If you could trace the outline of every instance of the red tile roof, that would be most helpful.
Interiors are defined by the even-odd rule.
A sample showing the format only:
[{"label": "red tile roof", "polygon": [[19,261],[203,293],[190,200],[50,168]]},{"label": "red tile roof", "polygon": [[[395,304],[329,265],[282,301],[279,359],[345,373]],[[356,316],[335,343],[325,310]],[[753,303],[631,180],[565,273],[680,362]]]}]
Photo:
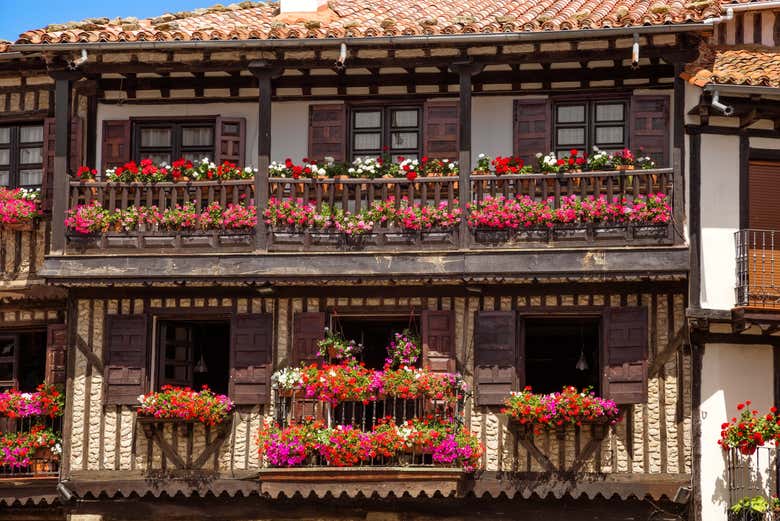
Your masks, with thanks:
[{"label": "red tile roof", "polygon": [[708,84],[723,84],[757,86],[780,88],[780,49],[774,48],[751,46],[727,47],[709,47],[702,45],[699,58],[687,67],[684,76],[689,82],[702,87]]},{"label": "red tile roof", "polygon": [[719,1],[662,0],[331,0],[326,7],[313,14],[280,15],[278,3],[244,2],[224,7],[218,6],[185,13],[167,14],[151,19],[126,18],[122,19],[93,18],[80,22],[56,25],[23,33],[16,43],[57,43],[135,41],[259,39],[282,38],[364,37],[410,35],[549,31],[579,29],[594,29],[697,22],[720,13]]}]

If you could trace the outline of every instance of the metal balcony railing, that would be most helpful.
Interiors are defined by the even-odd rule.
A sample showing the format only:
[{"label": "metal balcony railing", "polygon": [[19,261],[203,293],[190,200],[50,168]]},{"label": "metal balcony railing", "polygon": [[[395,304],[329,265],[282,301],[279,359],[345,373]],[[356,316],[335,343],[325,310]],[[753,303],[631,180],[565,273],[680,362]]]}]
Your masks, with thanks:
[{"label": "metal balcony railing", "polygon": [[776,271],[780,257],[780,233],[773,230],[764,230],[746,229],[735,232],[736,262],[736,305],[744,307],[771,308],[780,308],[780,274]]}]

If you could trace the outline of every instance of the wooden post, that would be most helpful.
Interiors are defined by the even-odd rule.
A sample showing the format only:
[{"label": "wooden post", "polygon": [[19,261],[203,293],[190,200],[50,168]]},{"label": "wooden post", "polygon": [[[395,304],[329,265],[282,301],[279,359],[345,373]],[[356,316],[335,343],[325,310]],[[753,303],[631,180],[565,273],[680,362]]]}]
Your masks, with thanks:
[{"label": "wooden post", "polygon": [[471,195],[470,177],[471,173],[471,118],[472,76],[482,71],[483,65],[470,62],[456,62],[450,68],[459,75],[459,156],[458,160],[459,172],[459,191],[458,198],[461,211],[461,218],[459,233],[460,249],[467,249],[469,245],[469,239],[466,215],[467,205],[470,201]]},{"label": "wooden post", "polygon": [[682,230],[686,219],[685,210],[685,136],[684,132],[685,124],[685,93],[686,83],[681,76],[684,70],[684,63],[676,63],[675,67],[673,127],[673,149],[672,160],[673,172],[672,176],[673,192],[673,217],[672,230],[674,243],[685,241],[675,230]]},{"label": "wooden post", "polygon": [[257,166],[258,172],[255,178],[255,204],[257,213],[256,238],[256,251],[267,251],[267,231],[262,215],[268,203],[268,183],[271,148],[271,109],[272,79],[280,75],[282,71],[279,67],[273,67],[266,61],[260,60],[249,63],[249,69],[258,80],[259,92],[258,139],[258,155]]},{"label": "wooden post", "polygon": [[55,152],[53,164],[54,170],[52,177],[53,189],[50,253],[54,255],[60,255],[64,254],[65,236],[65,219],[68,193],[68,166],[70,142],[71,120],[71,106],[70,101],[73,75],[65,72],[61,73],[51,73],[55,81]]}]

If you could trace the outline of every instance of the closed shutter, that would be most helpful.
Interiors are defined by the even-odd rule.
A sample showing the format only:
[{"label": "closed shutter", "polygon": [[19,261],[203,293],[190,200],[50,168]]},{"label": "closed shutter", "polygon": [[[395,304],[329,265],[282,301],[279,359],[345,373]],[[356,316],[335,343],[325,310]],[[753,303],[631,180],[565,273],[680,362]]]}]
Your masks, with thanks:
[{"label": "closed shutter", "polygon": [[780,230],[780,191],[780,162],[752,161],[749,163],[748,182],[748,198],[749,228],[761,230]]},{"label": "closed shutter", "polygon": [[423,357],[425,366],[436,372],[456,372],[456,363],[454,339],[454,313],[450,311],[440,311],[424,310],[421,317],[422,325]]},{"label": "closed shutter", "polygon": [[646,96],[640,95],[632,97],[631,106],[631,116],[629,121],[630,129],[630,147],[634,153],[651,157],[659,168],[669,167],[669,100],[668,96]]},{"label": "closed shutter", "polygon": [[327,157],[331,157],[335,162],[342,162],[346,160],[347,129],[346,110],[346,104],[319,104],[310,106],[309,117],[308,158],[320,161]]},{"label": "closed shutter", "polygon": [[551,121],[551,106],[548,99],[538,99],[514,101],[514,156],[522,159],[527,164],[535,165],[537,153],[547,154],[551,149],[552,128]]},{"label": "closed shutter", "polygon": [[52,385],[64,385],[66,381],[67,343],[67,328],[65,324],[53,324],[48,326],[47,331],[46,359],[45,366],[45,383]]},{"label": "closed shutter", "polygon": [[424,128],[423,132],[424,146],[424,154],[432,159],[442,159],[457,160],[459,156],[459,103],[455,101],[427,101],[424,107]]},{"label": "closed shutter", "polygon": [[240,405],[249,404],[266,404],[270,402],[271,353],[272,347],[272,314],[239,314],[232,319],[231,330],[231,358],[230,397],[233,402]]},{"label": "closed shutter", "polygon": [[108,120],[103,122],[103,126],[101,154],[101,171],[119,166],[121,166],[131,160],[131,124],[130,120]]},{"label": "closed shutter", "polygon": [[105,404],[112,404],[133,405],[138,403],[138,396],[145,393],[147,389],[147,341],[148,337],[146,316],[108,316],[106,322],[107,362],[105,369],[105,379],[106,383]]},{"label": "closed shutter", "polygon": [[292,358],[293,364],[298,364],[302,362],[308,364],[317,362],[318,342],[324,338],[325,318],[325,312],[304,312],[295,314],[293,328],[293,353]]},{"label": "closed shutter", "polygon": [[[55,118],[45,118],[43,125],[43,172],[41,189],[43,209],[47,212],[51,210],[54,188],[54,160],[56,149],[56,131]],[[83,126],[81,117],[73,117],[71,121],[69,156],[68,169],[70,174],[83,165]]]},{"label": "closed shutter", "polygon": [[524,362],[520,356],[519,349],[518,322],[515,312],[479,312],[476,317],[475,332],[475,371],[477,390],[477,405],[501,405],[510,392],[517,389],[521,384],[520,379],[523,372],[520,364]]},{"label": "closed shutter", "polygon": [[215,155],[215,163],[220,164],[228,161],[237,165],[242,168],[245,166],[245,132],[246,122],[245,118],[227,118],[219,117],[216,122]]},{"label": "closed shutter", "polygon": [[603,395],[619,404],[645,403],[647,399],[647,363],[648,341],[648,310],[644,307],[625,307],[623,308],[607,308],[604,315],[604,347]]}]

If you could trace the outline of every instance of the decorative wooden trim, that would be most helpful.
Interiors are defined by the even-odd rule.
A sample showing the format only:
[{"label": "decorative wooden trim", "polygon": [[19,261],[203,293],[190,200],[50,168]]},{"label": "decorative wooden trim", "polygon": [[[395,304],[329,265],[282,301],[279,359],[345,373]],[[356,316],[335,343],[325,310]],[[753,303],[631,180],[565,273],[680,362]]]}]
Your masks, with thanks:
[{"label": "decorative wooden trim", "polygon": [[690,198],[689,235],[690,257],[689,286],[689,296],[691,308],[699,308],[701,303],[701,179],[701,134],[693,134],[690,138],[691,149],[690,160]]},{"label": "decorative wooden trim", "polygon": [[749,227],[750,219],[749,182],[749,162],[751,154],[749,140],[748,136],[740,135],[739,144],[739,219],[740,229],[745,229]]}]

